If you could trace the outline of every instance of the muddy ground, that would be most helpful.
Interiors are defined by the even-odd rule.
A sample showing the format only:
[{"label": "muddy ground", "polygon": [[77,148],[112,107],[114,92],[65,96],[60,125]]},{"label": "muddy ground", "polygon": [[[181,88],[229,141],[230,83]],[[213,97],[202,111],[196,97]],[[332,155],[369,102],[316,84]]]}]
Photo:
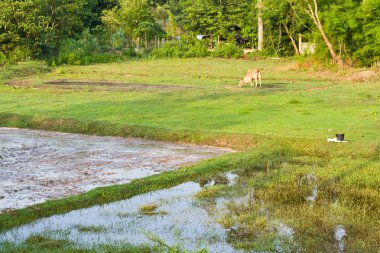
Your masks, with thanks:
[{"label": "muddy ground", "polygon": [[71,90],[76,90],[99,91],[128,92],[129,91],[145,91],[149,90],[164,91],[192,90],[200,89],[199,87],[189,86],[162,85],[137,84],[127,83],[122,83],[94,81],[84,81],[62,80],[56,80],[44,82],[43,85],[36,85],[29,81],[31,80],[14,80],[5,84],[13,87],[23,88],[44,89]]},{"label": "muddy ground", "polygon": [[43,202],[49,199],[54,199],[76,194],[101,186],[127,183],[134,179],[143,177],[169,170],[173,170],[181,166],[191,164],[203,159],[214,157],[232,150],[225,149],[175,144],[131,138],[103,137],[10,128],[0,128],[0,154],[3,158],[0,162],[0,213],[12,209],[16,209]]}]

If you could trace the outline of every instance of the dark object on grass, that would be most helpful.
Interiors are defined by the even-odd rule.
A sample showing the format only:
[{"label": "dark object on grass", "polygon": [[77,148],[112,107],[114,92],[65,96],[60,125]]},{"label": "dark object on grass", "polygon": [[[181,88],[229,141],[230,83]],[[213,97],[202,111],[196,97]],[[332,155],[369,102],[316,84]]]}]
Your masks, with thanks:
[{"label": "dark object on grass", "polygon": [[344,133],[342,134],[336,134],[336,139],[339,141],[344,141]]}]

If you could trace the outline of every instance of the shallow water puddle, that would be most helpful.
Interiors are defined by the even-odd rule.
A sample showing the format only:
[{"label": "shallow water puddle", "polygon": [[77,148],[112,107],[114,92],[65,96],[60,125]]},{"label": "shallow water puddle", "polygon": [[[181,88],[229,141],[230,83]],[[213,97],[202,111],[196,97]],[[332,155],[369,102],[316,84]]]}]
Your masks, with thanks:
[{"label": "shallow water puddle", "polygon": [[[202,189],[198,183],[188,182],[172,188],[153,192],[133,197],[129,199],[101,206],[95,206],[90,208],[73,211],[62,215],[57,215],[39,220],[30,224],[9,231],[0,236],[0,243],[6,241],[19,243],[33,235],[44,235],[56,239],[63,239],[73,241],[79,246],[89,247],[104,244],[116,245],[127,242],[137,245],[145,243],[153,244],[154,242],[147,238],[157,236],[168,245],[180,245],[184,248],[190,250],[206,248],[211,252],[239,252],[226,243],[227,231],[216,221],[223,210],[223,202],[219,204],[212,216],[202,206],[194,195]],[[158,206],[154,213],[149,215],[141,214],[140,210],[141,206],[154,204]],[[90,228],[81,232],[81,228]],[[96,232],[90,230],[95,227]]]},{"label": "shallow water puddle", "polygon": [[335,229],[335,238],[338,243],[338,253],[343,253],[344,251],[345,245],[344,241],[344,237],[346,237],[346,231],[343,225],[337,225]]},{"label": "shallow water puddle", "polygon": [[235,185],[238,178],[238,175],[231,172],[227,172],[225,175],[227,179],[228,183],[228,185],[232,186]]},{"label": "shallow water puddle", "polygon": [[49,199],[53,199],[80,193],[101,186],[127,183],[134,179],[156,174],[163,171],[172,170],[184,165],[194,163],[200,160],[217,156],[232,151],[228,149],[175,144],[131,138],[105,137],[31,130],[8,128],[0,128],[0,154],[3,158],[0,162],[0,213],[6,209],[16,209],[43,202]]}]

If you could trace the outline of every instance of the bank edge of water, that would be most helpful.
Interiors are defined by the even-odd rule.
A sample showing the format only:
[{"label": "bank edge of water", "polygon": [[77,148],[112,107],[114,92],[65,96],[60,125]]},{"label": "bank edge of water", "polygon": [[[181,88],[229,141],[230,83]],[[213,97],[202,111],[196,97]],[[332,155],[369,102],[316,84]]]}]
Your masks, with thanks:
[{"label": "bank edge of water", "polygon": [[[91,206],[104,204],[121,200],[150,191],[162,189],[174,186],[187,181],[197,181],[200,177],[217,172],[223,172],[229,170],[229,168],[234,167],[237,160],[232,153],[220,157],[200,162],[199,164],[193,166],[181,168],[175,171],[168,172],[140,179],[134,180],[130,183],[122,185],[118,185],[105,187],[100,187],[85,193],[57,200],[52,200],[25,208],[12,211],[6,213],[0,214],[0,233],[11,228],[31,222],[41,218],[48,217],[55,214],[61,214],[66,212]],[[248,159],[249,157],[241,153],[238,157],[244,160]]]},{"label": "bank edge of water", "polygon": [[220,172],[225,172],[236,169],[248,168],[261,163],[259,167],[264,170],[268,164],[285,159],[295,153],[320,157],[327,159],[338,156],[365,157],[372,159],[380,155],[380,145],[369,146],[347,145],[343,146],[327,144],[321,141],[297,139],[278,138],[254,135],[198,132],[189,130],[183,131],[174,131],[162,128],[147,126],[127,126],[119,124],[113,124],[96,121],[92,122],[81,122],[71,119],[58,119],[40,118],[11,114],[0,114],[0,126],[58,131],[62,132],[127,137],[138,137],[156,140],[208,145],[233,148],[244,152],[223,155],[223,156],[207,160],[195,165],[133,181],[128,184],[97,188],[91,191],[79,195],[57,200],[48,201],[44,203],[13,211],[0,215],[0,232],[28,223],[41,218],[95,205],[113,202],[151,191],[171,187],[187,181],[194,181],[212,174]]},{"label": "bank edge of water", "polygon": [[319,157],[332,157],[347,156],[351,158],[360,157],[370,158],[374,153],[380,155],[380,143],[375,142],[371,143],[350,142],[342,145],[339,143],[328,143],[325,139],[305,138],[294,138],[269,135],[262,135],[251,133],[247,134],[240,133],[214,132],[188,129],[170,129],[163,127],[144,125],[133,125],[126,123],[114,123],[98,121],[81,121],[76,119],[64,118],[58,118],[36,117],[11,113],[0,113],[0,127],[13,127],[39,130],[43,130],[92,135],[141,138],[153,140],[200,145],[205,145],[233,149],[237,151],[248,151],[259,146],[274,144],[278,146],[289,146],[307,155],[311,155]]},{"label": "bank edge of water", "polygon": [[0,113],[0,127],[14,127],[38,130],[43,130],[92,135],[106,136],[129,137],[143,138],[152,140],[173,142],[176,143],[183,143],[199,145],[205,145],[229,148],[237,150],[246,150],[255,146],[261,137],[253,134],[240,134],[213,132],[206,132],[187,129],[172,130],[162,127],[143,125],[120,124],[97,121],[84,122],[74,119],[52,118],[27,116],[9,113]]}]

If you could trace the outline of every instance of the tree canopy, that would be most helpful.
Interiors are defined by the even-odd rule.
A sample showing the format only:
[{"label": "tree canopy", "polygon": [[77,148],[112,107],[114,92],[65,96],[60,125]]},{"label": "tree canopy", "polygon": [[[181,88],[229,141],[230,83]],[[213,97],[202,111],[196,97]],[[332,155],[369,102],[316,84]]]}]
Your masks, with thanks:
[{"label": "tree canopy", "polygon": [[259,32],[258,26],[261,22],[264,28],[262,55],[290,56],[300,54],[298,42],[300,34],[304,40],[316,44],[316,52],[318,56],[345,64],[370,66],[380,62],[380,2],[376,0],[289,0],[285,1],[277,0],[2,0],[0,4],[0,64],[21,60],[33,57],[46,58],[58,55],[63,43],[72,40],[83,40],[84,31],[88,31],[98,46],[98,51],[102,52],[132,48],[147,48],[159,45],[161,40],[175,40],[179,37],[189,42],[193,41],[198,34],[206,35],[209,40],[209,48],[223,43],[230,43],[250,48],[257,49]]}]

